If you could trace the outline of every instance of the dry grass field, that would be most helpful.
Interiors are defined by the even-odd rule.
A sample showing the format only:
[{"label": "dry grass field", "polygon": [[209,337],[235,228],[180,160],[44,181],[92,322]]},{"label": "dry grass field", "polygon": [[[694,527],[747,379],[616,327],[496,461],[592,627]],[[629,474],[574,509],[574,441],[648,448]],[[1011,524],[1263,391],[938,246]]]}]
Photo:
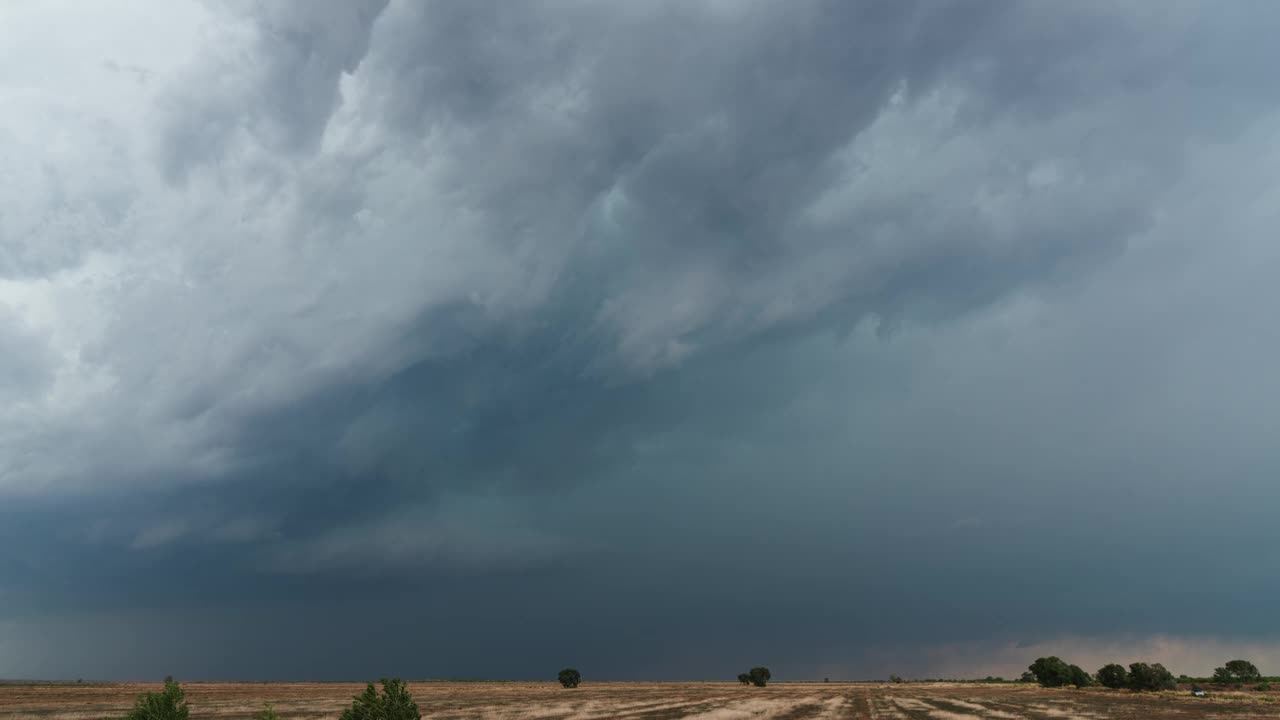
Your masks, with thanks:
[{"label": "dry grass field", "polygon": [[[588,683],[575,690],[565,690],[553,683],[462,683],[432,682],[409,686],[425,718],[436,720],[472,718],[488,720],[580,720],[615,718],[633,720],[696,718],[708,720],[881,718],[887,720],[1101,720],[1112,718],[1159,720],[1178,718],[1280,718],[1280,693],[1236,692],[1200,699],[1181,692],[1137,694],[1099,690],[1051,690],[1016,685],[930,684],[881,685],[867,684],[776,684],[760,689],[725,683]],[[267,701],[286,719],[336,718],[363,685],[328,683],[190,683],[184,685],[194,718],[248,719]],[[160,687],[143,684],[0,685],[0,720],[87,720],[121,717],[138,693]]]}]

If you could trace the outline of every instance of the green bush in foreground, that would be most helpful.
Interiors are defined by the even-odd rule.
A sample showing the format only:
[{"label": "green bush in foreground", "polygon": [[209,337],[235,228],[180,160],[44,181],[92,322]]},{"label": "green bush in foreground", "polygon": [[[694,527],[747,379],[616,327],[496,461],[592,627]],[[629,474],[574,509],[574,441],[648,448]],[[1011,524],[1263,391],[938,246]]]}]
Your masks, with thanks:
[{"label": "green bush in foreground", "polygon": [[263,709],[255,716],[255,720],[280,720],[280,716],[276,712],[273,705],[270,703],[265,703]]},{"label": "green bush in foreground", "polygon": [[421,720],[421,714],[402,680],[398,679],[389,680],[384,678],[381,682],[383,689],[381,695],[376,691],[373,683],[369,683],[362,694],[354,697],[352,706],[343,711],[340,720]]},{"label": "green bush in foreground", "polygon": [[125,716],[125,720],[188,720],[189,708],[182,689],[170,676],[165,682],[163,690],[159,692],[148,692],[139,696],[132,711]]}]

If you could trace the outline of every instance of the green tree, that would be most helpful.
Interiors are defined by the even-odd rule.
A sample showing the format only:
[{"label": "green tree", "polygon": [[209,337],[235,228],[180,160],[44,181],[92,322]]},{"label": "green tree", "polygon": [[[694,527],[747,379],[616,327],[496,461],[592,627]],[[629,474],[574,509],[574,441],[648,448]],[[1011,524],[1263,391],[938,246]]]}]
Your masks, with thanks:
[{"label": "green tree", "polygon": [[751,676],[747,673],[741,673],[737,675],[738,681],[743,685],[749,685],[751,682]]},{"label": "green tree", "polygon": [[1037,678],[1033,673],[1029,671],[1024,671],[1021,675],[1018,682],[1022,682],[1026,683],[1037,682]]},{"label": "green tree", "polygon": [[361,695],[355,696],[351,707],[344,710],[340,720],[421,720],[421,714],[402,680],[385,678],[380,681],[383,689],[381,695],[377,692],[373,683],[369,683],[366,689]]},{"label": "green tree", "polygon": [[1128,673],[1122,665],[1114,663],[1106,665],[1097,671],[1097,678],[1100,684],[1108,688],[1116,689],[1126,687],[1129,682]]},{"label": "green tree", "polygon": [[1238,659],[1227,662],[1225,666],[1216,668],[1213,673],[1213,682],[1226,684],[1237,683],[1255,682],[1261,680],[1261,674],[1254,664],[1245,660]]},{"label": "green tree", "polygon": [[1068,670],[1071,684],[1077,687],[1088,687],[1093,685],[1093,679],[1089,674],[1077,665],[1072,664],[1068,666]]},{"label": "green tree", "polygon": [[903,683],[904,681],[902,677],[897,675],[890,675],[889,678],[890,682],[897,684],[899,683]]},{"label": "green tree", "polygon": [[1155,691],[1176,689],[1177,685],[1175,678],[1163,665],[1158,663],[1150,664],[1138,662],[1129,665],[1129,688],[1140,691],[1146,690]]},{"label": "green tree", "polygon": [[184,693],[179,684],[171,678],[167,678],[162,691],[144,693],[137,698],[134,708],[125,716],[125,720],[188,720],[189,708],[185,698]]},{"label": "green tree", "polygon": [[1073,679],[1070,666],[1057,656],[1041,657],[1029,666],[1029,670],[1041,686],[1048,687],[1060,687],[1072,683]]},{"label": "green tree", "polygon": [[581,675],[578,670],[571,668],[565,668],[558,673],[558,680],[564,688],[577,688],[581,681]]},{"label": "green tree", "polygon": [[754,667],[747,673],[753,685],[757,687],[765,687],[767,683],[771,678],[771,673],[767,667]]}]

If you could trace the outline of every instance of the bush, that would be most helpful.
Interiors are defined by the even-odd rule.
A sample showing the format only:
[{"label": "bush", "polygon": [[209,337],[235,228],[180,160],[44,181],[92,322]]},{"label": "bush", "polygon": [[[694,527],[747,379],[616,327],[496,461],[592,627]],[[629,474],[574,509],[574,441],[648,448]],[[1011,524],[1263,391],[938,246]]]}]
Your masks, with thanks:
[{"label": "bush", "polygon": [[1214,683],[1228,684],[1254,682],[1261,680],[1261,675],[1256,666],[1247,661],[1238,659],[1227,662],[1225,666],[1214,669],[1213,678]]},{"label": "bush", "polygon": [[1121,664],[1111,663],[1098,670],[1097,675],[1098,682],[1105,687],[1115,689],[1126,687],[1129,683],[1128,673]]},{"label": "bush", "polygon": [[1260,691],[1270,691],[1272,688],[1270,683],[1261,683],[1255,687],[1255,690]]},{"label": "bush", "polygon": [[581,681],[581,675],[578,670],[571,668],[565,668],[558,673],[558,680],[562,686],[569,689],[578,687]]},{"label": "bush", "polygon": [[737,677],[738,681],[743,685],[750,685],[751,681],[750,675],[746,673],[740,673]]},{"label": "bush", "polygon": [[767,667],[754,667],[748,673],[749,677],[753,685],[757,687],[765,687],[767,683],[771,678],[771,673]]},{"label": "bush", "polygon": [[889,681],[896,684],[904,682],[903,677],[896,675],[889,675]]},{"label": "bush", "polygon": [[1072,664],[1068,666],[1069,675],[1071,684],[1077,687],[1088,687],[1093,685],[1093,679],[1089,674],[1077,665]]},{"label": "bush", "polygon": [[170,676],[166,681],[161,692],[148,692],[139,696],[132,711],[125,716],[125,720],[187,720],[189,709],[182,689]]},{"label": "bush", "polygon": [[407,690],[404,682],[399,679],[384,679],[380,681],[383,688],[381,696],[376,690],[373,683],[369,683],[364,693],[353,698],[352,706],[343,711],[340,720],[422,720],[418,707]]},{"label": "bush", "polygon": [[1133,690],[1142,691],[1174,690],[1178,686],[1174,677],[1162,664],[1132,663],[1129,667],[1129,685]]},{"label": "bush", "polygon": [[1059,687],[1069,684],[1073,684],[1073,673],[1069,665],[1056,656],[1037,658],[1033,664],[1029,666],[1029,670],[1041,686],[1048,687]]},{"label": "bush", "polygon": [[255,720],[280,720],[279,716],[274,709],[274,706],[270,703],[265,703],[263,709],[255,716]]}]

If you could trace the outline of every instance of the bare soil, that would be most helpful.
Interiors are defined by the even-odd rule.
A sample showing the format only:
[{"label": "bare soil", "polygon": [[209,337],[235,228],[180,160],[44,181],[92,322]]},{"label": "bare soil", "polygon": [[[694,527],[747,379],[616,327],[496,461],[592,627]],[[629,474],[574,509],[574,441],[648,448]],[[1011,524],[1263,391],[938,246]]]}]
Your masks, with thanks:
[{"label": "bare soil", "polygon": [[[1196,698],[1184,692],[1134,694],[1127,691],[1047,689],[1018,685],[908,684],[775,683],[766,688],[743,687],[735,683],[588,683],[575,690],[564,690],[554,683],[470,683],[430,682],[409,685],[424,717],[434,720],[523,720],[590,720],[594,719],[659,720],[694,718],[705,720],[773,719],[780,720],[838,720],[847,718],[897,720],[1104,720],[1112,718],[1139,720],[1280,718],[1280,692],[1241,691]],[[285,719],[337,718],[364,684],[322,683],[184,683],[192,718],[249,719],[269,701]],[[123,717],[139,693],[159,689],[159,684],[40,684],[32,685],[0,685],[0,720],[92,720]]]}]

